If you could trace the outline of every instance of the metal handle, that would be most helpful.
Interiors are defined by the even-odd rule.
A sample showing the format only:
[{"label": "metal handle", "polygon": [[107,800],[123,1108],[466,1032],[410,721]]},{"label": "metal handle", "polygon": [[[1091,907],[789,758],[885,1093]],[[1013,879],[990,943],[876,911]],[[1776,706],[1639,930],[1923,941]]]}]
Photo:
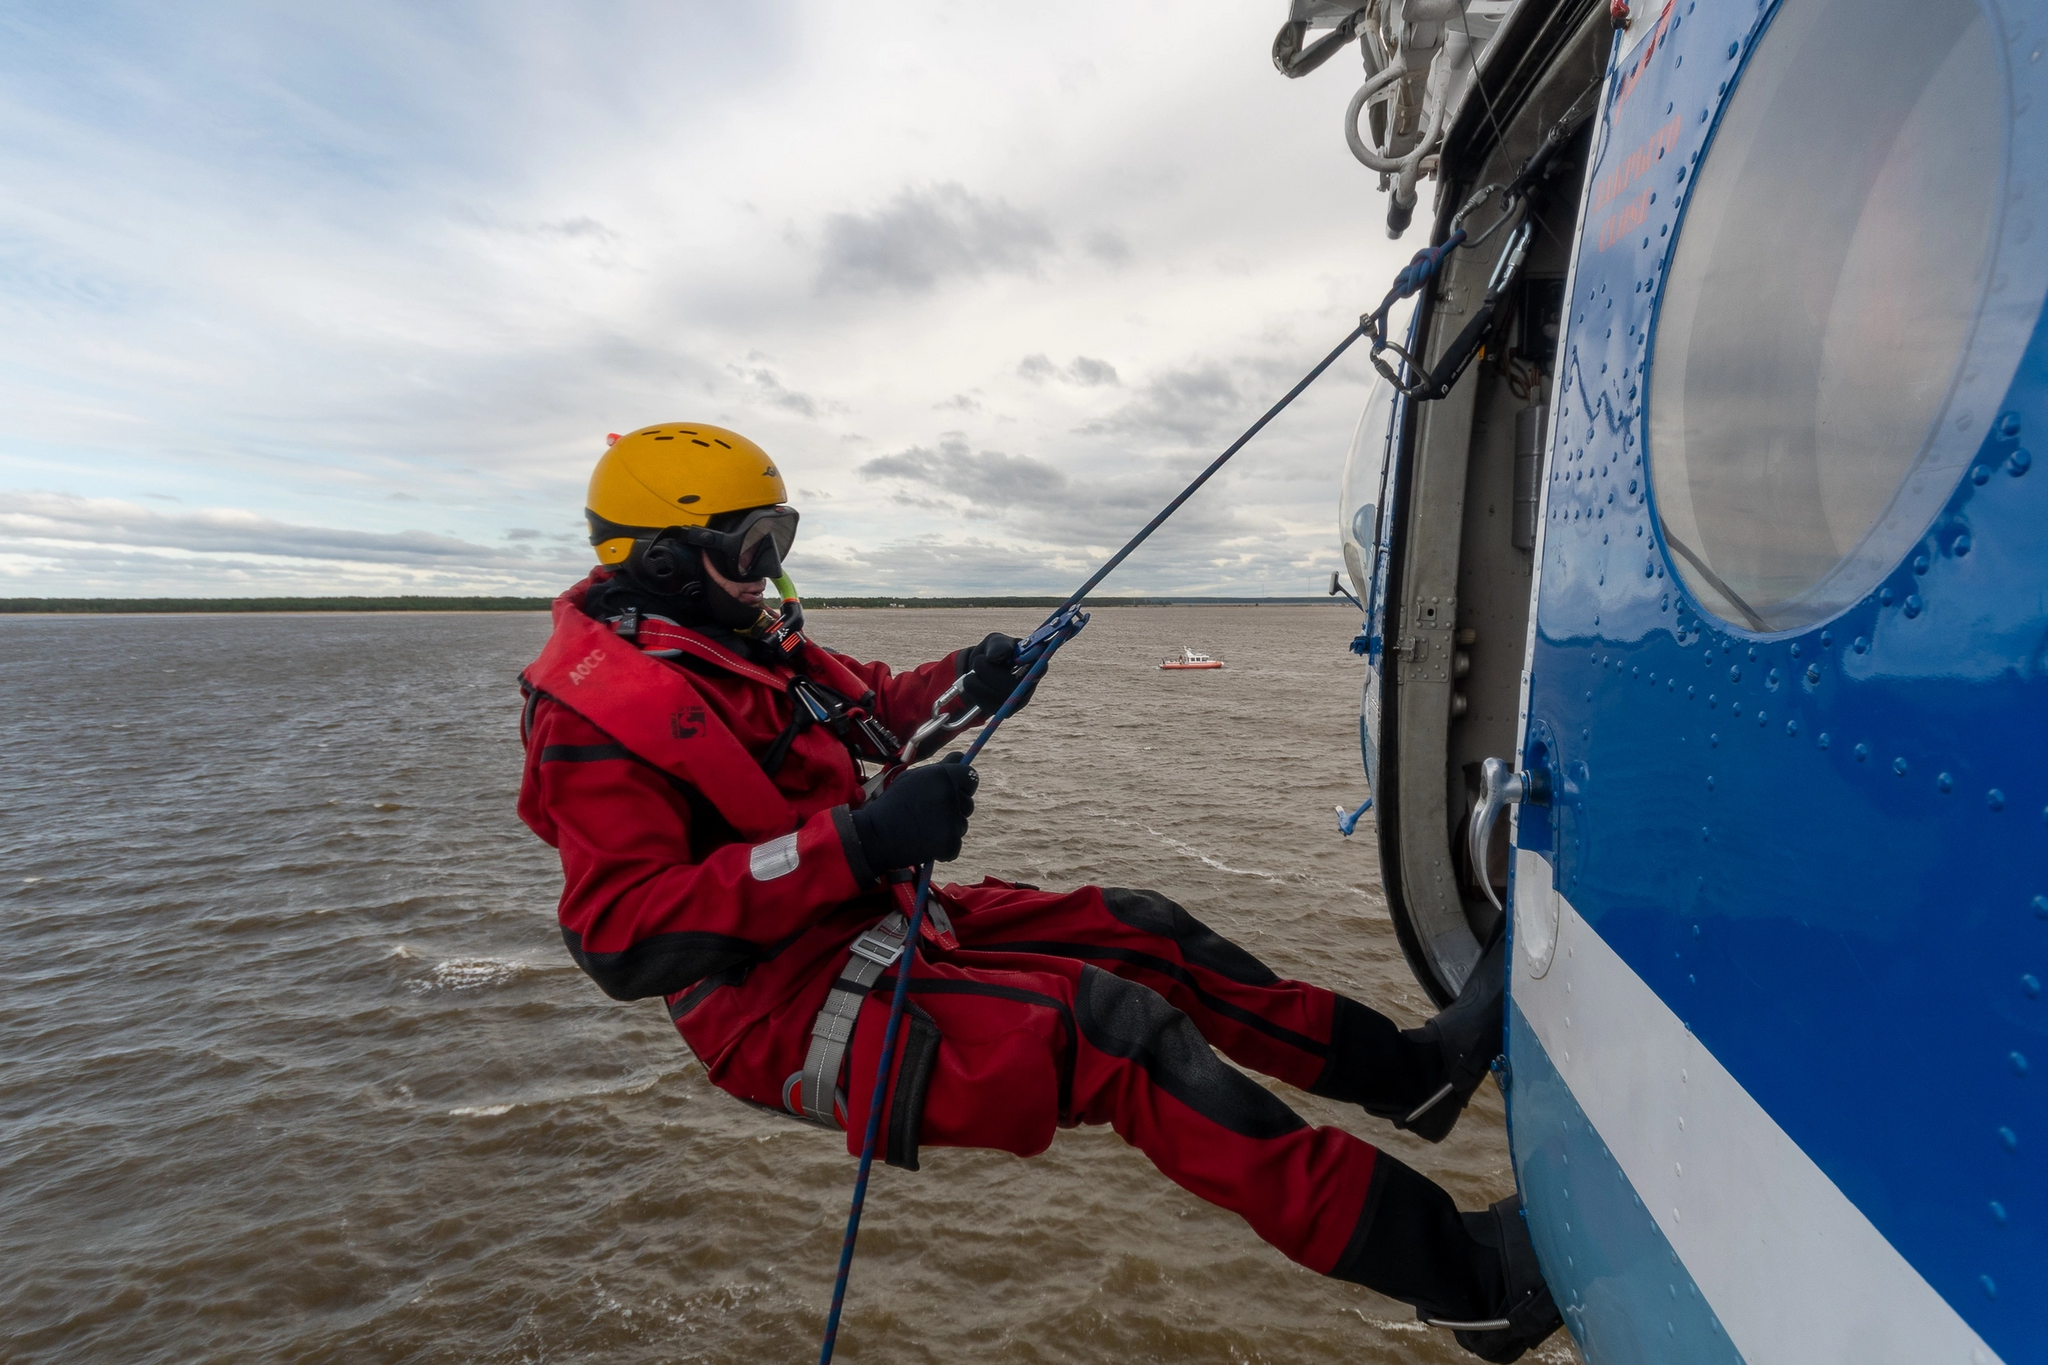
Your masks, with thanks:
[{"label": "metal handle", "polygon": [[1531,785],[1525,774],[1513,771],[1507,762],[1497,757],[1489,757],[1483,761],[1481,772],[1481,793],[1474,803],[1468,827],[1468,859],[1489,901],[1498,909],[1504,909],[1493,889],[1485,867],[1494,822],[1507,804],[1519,804],[1528,799]]}]

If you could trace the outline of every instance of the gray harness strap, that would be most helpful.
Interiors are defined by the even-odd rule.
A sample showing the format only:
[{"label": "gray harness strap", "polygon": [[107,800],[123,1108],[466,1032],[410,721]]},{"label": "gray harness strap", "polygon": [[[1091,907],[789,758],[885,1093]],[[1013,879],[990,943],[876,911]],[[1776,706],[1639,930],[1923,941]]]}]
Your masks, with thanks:
[{"label": "gray harness strap", "polygon": [[812,1026],[809,1049],[802,1070],[790,1076],[783,1086],[783,1103],[792,1115],[829,1129],[842,1128],[846,1097],[836,1086],[861,1005],[878,979],[900,959],[908,925],[905,915],[894,911],[854,940],[845,965]]}]

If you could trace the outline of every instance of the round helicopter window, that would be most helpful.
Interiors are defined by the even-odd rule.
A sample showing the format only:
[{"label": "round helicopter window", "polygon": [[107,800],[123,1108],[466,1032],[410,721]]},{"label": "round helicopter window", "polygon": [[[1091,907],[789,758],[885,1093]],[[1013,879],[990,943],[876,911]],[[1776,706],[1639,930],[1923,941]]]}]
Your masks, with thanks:
[{"label": "round helicopter window", "polygon": [[1795,629],[1834,615],[1871,589],[1922,534],[1976,451],[2017,362],[2026,332],[1982,324],[2004,197],[2005,86],[1991,25],[1974,0],[1826,0],[1783,7],[1743,72],[1700,166],[1669,271],[1649,359],[1648,450],[1655,506],[1674,567],[1707,611],[1757,632]]}]

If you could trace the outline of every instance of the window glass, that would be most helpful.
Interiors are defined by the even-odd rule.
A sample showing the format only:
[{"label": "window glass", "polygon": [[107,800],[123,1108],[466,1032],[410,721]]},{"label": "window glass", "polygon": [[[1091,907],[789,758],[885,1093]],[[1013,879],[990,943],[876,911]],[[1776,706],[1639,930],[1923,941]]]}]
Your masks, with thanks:
[{"label": "window glass", "polygon": [[1393,391],[1383,378],[1375,383],[1352,440],[1344,467],[1338,509],[1340,542],[1345,565],[1356,595],[1369,606],[1370,572],[1373,565],[1393,409]]},{"label": "window glass", "polygon": [[1831,616],[1867,592],[1924,532],[1987,429],[1983,396],[1957,393],[1971,351],[2008,350],[1997,391],[2009,381],[2019,348],[2012,337],[1974,337],[1991,267],[2003,196],[2004,80],[1990,25],[1973,0],[1801,0],[1784,5],[1742,75],[1703,160],[1670,267],[1650,357],[1648,448],[1655,505],[1675,568],[1708,611],[1759,632],[1797,628]]}]

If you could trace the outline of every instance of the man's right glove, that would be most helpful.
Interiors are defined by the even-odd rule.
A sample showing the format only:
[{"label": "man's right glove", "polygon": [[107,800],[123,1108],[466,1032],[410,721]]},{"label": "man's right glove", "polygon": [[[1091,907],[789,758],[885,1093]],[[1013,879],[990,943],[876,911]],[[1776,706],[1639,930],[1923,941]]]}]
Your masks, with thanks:
[{"label": "man's right glove", "polygon": [[[1017,663],[1018,640],[1005,634],[991,633],[980,644],[961,651],[960,668],[963,692],[985,715],[993,715],[1004,703],[1028,671],[1028,667]],[[1036,686],[1035,682],[1018,702],[1019,711],[1028,702]]]},{"label": "man's right glove", "polygon": [[956,753],[940,763],[911,769],[875,799],[849,815],[863,857],[874,872],[915,867],[927,861],[952,861],[958,857],[974,806],[973,795],[978,784],[978,773]]}]

